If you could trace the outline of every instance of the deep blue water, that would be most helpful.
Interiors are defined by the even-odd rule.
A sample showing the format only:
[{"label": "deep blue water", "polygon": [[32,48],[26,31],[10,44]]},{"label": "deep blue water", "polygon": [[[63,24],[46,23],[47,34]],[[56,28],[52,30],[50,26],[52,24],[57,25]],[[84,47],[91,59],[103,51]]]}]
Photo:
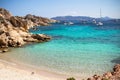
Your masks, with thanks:
[{"label": "deep blue water", "polygon": [[40,27],[38,26],[36,31],[35,29],[35,31],[31,29],[30,32],[34,34],[44,33],[45,34],[52,36],[52,40],[51,40],[48,42],[35,44],[26,46],[21,48],[17,48],[17,49],[11,51],[11,54],[6,54],[17,60],[37,67],[41,69],[43,69],[57,73],[71,76],[79,76],[84,78],[92,75],[98,73],[96,74],[101,74],[107,71],[113,70],[112,69],[112,68],[116,63],[120,63],[120,25],[99,26],[81,25],[71,25],[67,26],[63,25],[57,25],[56,23],[56,25]]}]

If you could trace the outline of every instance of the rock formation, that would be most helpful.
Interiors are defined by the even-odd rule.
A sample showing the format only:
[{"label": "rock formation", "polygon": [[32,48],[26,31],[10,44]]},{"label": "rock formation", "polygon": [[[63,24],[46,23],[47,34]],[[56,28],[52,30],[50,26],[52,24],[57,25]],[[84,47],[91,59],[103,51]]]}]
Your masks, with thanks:
[{"label": "rock formation", "polygon": [[37,26],[40,25],[45,26],[49,24],[47,23],[53,23],[57,21],[55,20],[49,19],[37,16],[29,14],[24,17],[26,18],[24,19],[29,20],[33,22],[33,25]]},{"label": "rock formation", "polygon": [[[120,80],[120,64],[116,64],[114,67],[112,72],[108,72],[103,74],[104,75],[98,76],[100,75],[95,75],[90,78],[87,79],[87,80],[115,80]],[[76,79],[72,77],[73,78],[68,78],[65,80],[76,80]],[[81,80],[86,80],[85,78]]]},{"label": "rock formation", "polygon": [[[51,37],[43,34],[32,34],[28,32],[29,29],[35,26],[42,26],[40,25],[44,26],[49,25],[49,23],[55,22],[55,20],[53,20],[45,18],[32,15],[29,15],[31,14],[24,16],[26,17],[12,16],[11,13],[8,13],[10,12],[2,8],[0,8],[0,48],[16,47],[22,46],[23,45],[29,42],[42,42],[47,41],[51,39]],[[8,50],[5,49],[0,49],[6,51]]]},{"label": "rock formation", "polygon": [[0,16],[4,17],[2,18],[6,18],[6,19],[11,17],[13,15],[8,11],[6,9],[0,8]]},{"label": "rock formation", "polygon": [[104,74],[102,76],[94,75],[93,77],[86,79],[89,80],[120,80],[120,64],[118,64],[114,66],[113,71],[114,72],[108,72]]}]

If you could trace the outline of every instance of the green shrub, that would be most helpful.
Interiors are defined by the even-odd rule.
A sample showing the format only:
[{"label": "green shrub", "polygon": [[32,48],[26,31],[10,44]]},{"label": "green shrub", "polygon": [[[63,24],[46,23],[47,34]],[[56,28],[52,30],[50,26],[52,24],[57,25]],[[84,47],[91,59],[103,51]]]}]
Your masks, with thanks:
[{"label": "green shrub", "polygon": [[75,78],[71,77],[72,78],[67,78],[67,80],[75,80]]}]

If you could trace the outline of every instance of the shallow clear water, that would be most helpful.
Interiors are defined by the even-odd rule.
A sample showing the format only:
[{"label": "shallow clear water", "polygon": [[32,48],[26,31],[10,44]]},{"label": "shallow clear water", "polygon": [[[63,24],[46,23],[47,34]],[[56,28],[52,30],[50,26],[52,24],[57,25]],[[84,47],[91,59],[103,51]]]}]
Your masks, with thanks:
[{"label": "shallow clear water", "polygon": [[38,27],[38,31],[37,29],[36,31],[30,30],[30,32],[35,34],[38,33],[42,33],[50,35],[54,38],[48,42],[35,44],[22,47],[23,48],[17,48],[8,52],[10,54],[7,54],[10,58],[15,59],[24,63],[26,63],[42,69],[60,74],[62,74],[72,76],[79,76],[84,78],[85,77],[89,77],[94,74],[101,74],[107,71],[113,70],[112,69],[112,68],[116,63],[120,63],[120,27],[119,25],[113,26],[112,25],[108,26],[99,26],[79,25],[73,25],[69,26],[61,25],[52,25],[54,26],[42,27]]}]

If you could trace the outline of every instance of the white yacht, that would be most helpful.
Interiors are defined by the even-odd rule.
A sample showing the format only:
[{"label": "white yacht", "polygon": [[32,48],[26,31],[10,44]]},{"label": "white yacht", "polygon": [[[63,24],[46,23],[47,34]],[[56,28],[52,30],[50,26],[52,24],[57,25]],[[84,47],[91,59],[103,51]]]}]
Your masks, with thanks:
[{"label": "white yacht", "polygon": [[72,22],[65,22],[64,25],[71,25],[75,23]]},{"label": "white yacht", "polygon": [[98,26],[102,26],[104,24],[102,22],[98,22],[97,25]]}]

